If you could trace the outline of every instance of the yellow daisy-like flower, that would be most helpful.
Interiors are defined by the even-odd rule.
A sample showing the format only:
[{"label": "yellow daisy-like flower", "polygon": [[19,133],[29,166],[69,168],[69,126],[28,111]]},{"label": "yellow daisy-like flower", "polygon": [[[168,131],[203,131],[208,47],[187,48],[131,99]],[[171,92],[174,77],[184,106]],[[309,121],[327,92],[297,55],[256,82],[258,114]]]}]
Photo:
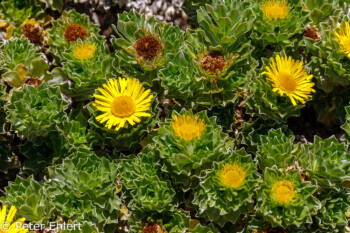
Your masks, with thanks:
[{"label": "yellow daisy-like flower", "polygon": [[28,232],[28,230],[24,230],[23,227],[24,221],[27,219],[23,218],[16,220],[18,221],[13,221],[14,218],[17,211],[17,209],[13,206],[12,205],[9,212],[6,217],[7,210],[6,212],[7,207],[3,205],[2,210],[0,207],[0,233],[24,233]]},{"label": "yellow daisy-like flower", "polygon": [[86,60],[92,58],[94,55],[96,50],[96,46],[94,44],[88,43],[82,43],[78,45],[77,45],[74,50],[74,56],[79,59],[84,60]]},{"label": "yellow daisy-like flower", "polygon": [[236,188],[240,186],[244,181],[246,177],[246,172],[236,163],[232,164],[226,164],[220,172],[220,177],[223,184],[228,187],[232,188]]},{"label": "yellow daisy-like flower", "polygon": [[340,52],[343,53],[345,53],[350,59],[350,26],[349,22],[344,22],[340,28],[339,26],[339,32],[335,32],[335,38],[338,42],[340,46]]},{"label": "yellow daisy-like flower", "polygon": [[184,114],[186,115],[180,116],[174,116],[174,120],[171,123],[173,129],[176,135],[181,138],[187,141],[191,141],[192,140],[200,137],[205,129],[207,125],[205,124],[203,119],[199,119],[199,116],[195,116]]},{"label": "yellow daisy-like flower", "polygon": [[281,57],[277,54],[276,59],[272,58],[270,59],[271,63],[270,66],[265,67],[266,71],[261,74],[267,74],[267,80],[271,82],[273,87],[272,91],[277,92],[282,96],[284,95],[288,96],[294,106],[296,106],[298,101],[304,104],[306,99],[310,97],[312,92],[316,92],[313,88],[314,84],[311,80],[313,77],[313,75],[308,75],[301,61],[296,61],[290,57],[285,56]]},{"label": "yellow daisy-like flower", "polygon": [[283,204],[285,204],[291,201],[291,200],[294,196],[294,190],[293,186],[291,182],[287,180],[283,180],[275,183],[272,190],[272,194],[275,200],[280,203]]},{"label": "yellow daisy-like flower", "polygon": [[289,12],[289,8],[286,1],[284,0],[270,0],[266,2],[261,6],[261,8],[263,13],[266,18],[271,19],[277,20],[278,19],[283,19],[287,16]]},{"label": "yellow daisy-like flower", "polygon": [[127,128],[127,123],[133,126],[134,125],[141,122],[140,117],[149,117],[152,115],[148,112],[154,95],[150,95],[150,90],[145,90],[141,83],[136,78],[120,78],[117,80],[110,79],[108,83],[103,85],[103,88],[97,88],[101,94],[94,94],[95,100],[95,105],[97,109],[103,112],[103,114],[96,117],[96,120],[102,123],[106,122],[105,126],[109,129],[115,126],[115,130],[118,130],[123,127]]}]

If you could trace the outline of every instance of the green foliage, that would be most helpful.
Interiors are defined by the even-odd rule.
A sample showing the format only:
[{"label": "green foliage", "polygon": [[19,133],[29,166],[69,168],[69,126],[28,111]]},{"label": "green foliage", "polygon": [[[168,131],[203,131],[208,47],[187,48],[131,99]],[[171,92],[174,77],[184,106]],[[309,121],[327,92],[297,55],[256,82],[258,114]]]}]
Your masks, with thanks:
[{"label": "green foliage", "polygon": [[47,64],[42,55],[39,51],[39,47],[30,43],[28,39],[21,40],[17,38],[12,38],[9,40],[7,40],[3,47],[3,52],[1,58],[4,65],[1,67],[0,65],[0,70],[2,74],[2,79],[11,85],[11,86],[18,87],[22,86],[26,78],[39,78],[45,74],[49,68],[48,64]]},{"label": "green foliage", "polygon": [[[182,184],[184,189],[188,189],[190,186],[195,187],[197,184],[200,174],[211,167],[213,162],[222,160],[227,154],[229,146],[231,142],[228,138],[227,134],[223,133],[220,127],[216,123],[214,117],[208,118],[205,112],[203,111],[194,115],[203,121],[207,126],[201,134],[199,138],[196,138],[190,141],[187,141],[176,135],[176,134],[171,124],[172,120],[170,119],[160,124],[159,133],[154,139],[156,147],[160,154],[163,163],[162,166],[162,170],[170,174],[175,179],[176,183]],[[180,113],[174,112],[172,117],[183,115],[192,115],[194,114],[183,109]],[[187,131],[186,127],[180,130]]]},{"label": "green foliage", "polygon": [[320,41],[316,41],[312,39],[304,37],[305,49],[311,56],[309,66],[317,80],[317,87],[327,93],[331,92],[338,86],[348,86],[350,78],[348,71],[350,67],[350,62],[347,56],[339,51],[340,47],[339,42],[335,40],[335,32],[339,32],[339,24],[344,25],[344,21],[349,22],[349,16],[343,13],[333,16],[328,20],[319,24],[318,29],[322,36]]},{"label": "green foliage", "polygon": [[[204,176],[200,177],[200,184],[198,188],[194,190],[194,197],[192,202],[196,207],[198,215],[208,218],[210,221],[214,221],[222,226],[229,221],[234,223],[240,214],[247,212],[252,208],[254,192],[258,184],[258,180],[259,176],[256,170],[256,161],[252,160],[251,155],[246,154],[243,148],[242,150],[230,152],[223,161],[213,163],[212,168]],[[223,180],[222,175],[222,168],[235,164],[244,171],[244,179],[241,184],[237,187],[228,186]],[[230,177],[231,180],[238,179],[240,177]],[[237,176],[237,173],[232,172],[230,175],[234,174]]]},{"label": "green foliage", "polygon": [[[293,170],[286,172],[282,172],[275,168],[266,168],[264,174],[264,180],[261,184],[257,192],[257,213],[265,217],[263,218],[270,222],[272,226],[280,226],[284,228],[288,226],[295,226],[299,227],[303,224],[307,223],[312,224],[312,216],[316,214],[317,210],[321,208],[321,204],[314,196],[317,189],[317,186],[310,184],[312,182],[302,181],[299,171]],[[292,184],[294,194],[292,198],[289,202],[283,204],[278,202],[273,195],[274,191],[274,186],[277,182],[285,180],[288,181]]]},{"label": "green foliage", "polygon": [[49,219],[49,215],[52,210],[47,199],[46,200],[45,191],[43,185],[34,180],[34,176],[31,176],[26,179],[20,178],[22,177],[17,177],[15,181],[10,183],[6,188],[6,197],[2,197],[0,200],[3,205],[14,205],[18,210],[19,215],[26,218],[28,221],[48,223],[47,222]]},{"label": "green foliage", "polygon": [[[145,15],[141,15],[133,10],[119,15],[117,26],[113,28],[120,38],[112,38],[112,45],[117,51],[115,55],[117,64],[119,68],[124,75],[138,77],[143,82],[145,82],[151,85],[153,80],[155,80],[157,76],[156,70],[164,67],[168,62],[168,55],[176,53],[183,42],[183,34],[178,27],[174,27],[173,25],[159,21],[152,17],[148,20],[147,20]],[[149,49],[144,50],[148,52],[152,52],[153,55],[148,58],[139,53],[136,46],[137,41],[148,36],[150,36],[158,41],[158,45],[153,44]],[[145,41],[150,43],[150,39]],[[140,42],[141,45],[145,44]]]},{"label": "green foliage", "polygon": [[0,18],[5,20],[6,21],[14,23],[14,25],[19,26],[27,19],[30,18],[42,16],[43,12],[42,10],[44,5],[40,1],[36,0],[30,0],[26,1],[16,0],[5,0],[0,3]]},{"label": "green foliage", "polygon": [[74,10],[68,12],[64,11],[60,18],[52,22],[52,28],[48,31],[49,39],[50,51],[52,55],[56,58],[57,62],[61,61],[63,59],[62,54],[64,50],[70,47],[70,43],[66,40],[65,35],[68,26],[75,24],[81,25],[85,29],[87,33],[87,38],[91,35],[99,36],[99,27],[91,22],[89,18],[85,15],[80,14]]},{"label": "green foliage", "polygon": [[65,112],[64,112],[68,105],[68,102],[62,98],[59,88],[55,87],[48,87],[45,83],[36,88],[25,85],[22,90],[13,91],[10,97],[9,103],[6,107],[8,112],[7,120],[11,123],[11,129],[17,132],[19,136],[24,136],[33,141],[37,136],[45,136],[50,132],[56,130],[56,124],[60,124],[63,119],[67,117]]},{"label": "green foliage", "polygon": [[344,190],[338,193],[330,192],[324,193],[321,199],[320,199],[322,207],[316,216],[316,220],[318,225],[322,230],[330,232],[341,232],[348,224],[348,219],[347,214],[350,208],[349,201],[349,195],[348,190]]},{"label": "green foliage", "polygon": [[152,212],[144,212],[142,213],[138,212],[134,212],[134,213],[129,220],[130,228],[131,232],[136,233],[141,233],[144,228],[146,224],[150,224],[154,223],[158,224],[165,233],[180,233],[186,231],[189,227],[190,218],[188,213],[180,209],[175,209],[177,210],[164,212],[160,213],[156,211]]},{"label": "green foliage", "polygon": [[104,232],[114,232],[115,224],[118,222],[117,212],[121,206],[121,200],[118,195],[121,187],[118,184],[117,170],[118,166],[113,162],[108,161],[106,158],[99,158],[93,153],[77,152],[68,159],[65,159],[61,164],[49,167],[49,172],[45,186],[50,204],[54,209],[54,215],[58,217],[61,216],[71,220],[92,222],[101,230],[105,229]]},{"label": "green foliage", "polygon": [[294,144],[295,136],[291,135],[287,137],[280,128],[276,130],[270,130],[267,135],[260,135],[260,144],[257,151],[257,157],[260,170],[264,170],[268,167],[278,166],[276,168],[287,168],[295,164],[296,159],[302,152],[301,145],[300,143]]},{"label": "green foliage", "polygon": [[269,57],[271,52],[267,50],[267,45],[271,46],[275,52],[279,52],[286,48],[294,45],[297,41],[298,36],[304,32],[306,26],[309,22],[308,19],[309,15],[307,11],[302,7],[301,0],[293,0],[287,1],[288,11],[284,18],[279,18],[278,20],[269,18],[264,15],[263,9],[263,5],[269,1],[263,0],[259,0],[255,2],[253,9],[256,19],[254,20],[253,33],[251,36],[253,40],[253,44],[260,49],[255,51],[255,56],[260,58],[261,56],[265,57]]},{"label": "green foliage", "polygon": [[[267,79],[266,75],[261,74],[267,66],[271,64],[271,60],[263,59],[263,66],[262,70],[258,71],[256,75],[251,83],[249,88],[251,92],[245,104],[248,113],[253,116],[257,116],[265,120],[270,120],[280,122],[285,122],[287,118],[294,116],[299,116],[300,110],[304,106],[300,104],[293,106],[291,102],[287,96],[281,96],[276,92],[274,92],[271,83]],[[285,52],[281,52],[281,56],[284,56]]]},{"label": "green foliage", "polygon": [[154,211],[173,210],[175,206],[174,200],[175,192],[169,180],[165,178],[159,168],[159,160],[155,153],[151,151],[145,152],[136,156],[131,155],[120,160],[119,175],[122,186],[125,190],[125,200],[129,202],[128,207],[130,210],[139,212]]},{"label": "green foliage", "polygon": [[335,137],[328,138],[323,140],[319,137],[315,136],[314,143],[310,145],[306,145],[305,153],[303,153],[298,161],[302,168],[307,172],[307,176],[312,179],[316,180],[319,185],[324,189],[333,189],[338,190],[342,188],[342,182],[350,181],[349,173],[350,165],[350,153],[348,153],[348,145],[341,143],[339,143]]},{"label": "green foliage", "polygon": [[[115,70],[112,63],[113,59],[111,56],[105,41],[95,36],[87,38],[83,41],[79,39],[73,44],[68,47],[63,54],[63,68],[68,75],[68,77],[75,83],[70,85],[67,94],[71,97],[75,97],[79,101],[87,100],[93,94],[96,89],[106,82],[106,79],[116,75]],[[94,48],[94,52],[89,56],[89,50],[81,49],[87,46],[90,46]],[[90,58],[83,59],[77,56],[78,55],[83,57],[87,56]]]}]

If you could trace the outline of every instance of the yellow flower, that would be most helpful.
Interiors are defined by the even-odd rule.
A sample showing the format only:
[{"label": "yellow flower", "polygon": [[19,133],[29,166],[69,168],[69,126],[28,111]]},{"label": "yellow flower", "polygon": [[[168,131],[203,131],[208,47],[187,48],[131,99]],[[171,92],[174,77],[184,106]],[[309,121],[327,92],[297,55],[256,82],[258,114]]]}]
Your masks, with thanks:
[{"label": "yellow flower", "polygon": [[293,186],[291,182],[287,180],[283,180],[283,181],[276,182],[273,187],[272,194],[275,200],[280,203],[283,204],[285,204],[291,201],[291,200],[294,196],[294,191]]},{"label": "yellow flower", "polygon": [[289,8],[286,1],[284,0],[270,0],[266,2],[261,6],[261,8],[263,13],[266,18],[271,19],[277,20],[278,19],[283,19],[288,15],[289,9]]},{"label": "yellow flower", "polygon": [[7,207],[5,206],[3,206],[2,210],[0,207],[0,233],[25,233],[29,231],[22,228],[23,224],[26,219],[24,218],[18,219],[17,221],[13,221],[14,218],[17,211],[17,209],[13,206],[11,206],[10,210],[6,218],[6,211]]},{"label": "yellow flower", "polygon": [[141,83],[136,78],[120,78],[117,80],[110,79],[108,84],[104,84],[102,88],[97,88],[101,94],[94,94],[95,100],[95,105],[97,109],[103,112],[103,114],[96,117],[96,120],[102,123],[106,122],[105,126],[109,129],[115,126],[115,130],[118,130],[123,127],[127,128],[127,123],[134,125],[141,122],[140,117],[150,117],[151,113],[148,113],[153,97],[150,93],[150,90],[145,90]]},{"label": "yellow flower", "polygon": [[345,53],[350,59],[350,25],[348,22],[344,22],[340,28],[339,26],[339,33],[337,32],[335,32],[335,38],[338,43],[339,43],[340,47],[340,52]]},{"label": "yellow flower", "polygon": [[187,141],[191,141],[191,140],[199,138],[205,129],[207,125],[205,124],[203,119],[199,119],[199,116],[194,116],[184,114],[186,115],[180,116],[174,116],[174,120],[171,123],[173,129],[176,135],[181,138]]},{"label": "yellow flower", "polygon": [[308,75],[301,61],[296,61],[289,57],[281,57],[277,55],[276,59],[272,58],[270,59],[271,63],[270,66],[265,67],[266,71],[262,73],[268,76],[267,80],[271,82],[274,92],[279,92],[280,96],[287,95],[295,107],[297,105],[296,100],[304,104],[306,99],[310,97],[312,92],[316,91],[312,88],[314,84],[311,80],[313,77],[313,75]]},{"label": "yellow flower", "polygon": [[82,60],[86,60],[92,58],[94,55],[96,50],[96,46],[94,44],[88,43],[81,43],[75,47],[74,52],[75,57]]},{"label": "yellow flower", "polygon": [[226,164],[222,170],[220,172],[220,177],[223,184],[228,187],[232,188],[236,188],[240,186],[244,181],[246,177],[246,173],[239,165],[235,163],[233,164]]}]

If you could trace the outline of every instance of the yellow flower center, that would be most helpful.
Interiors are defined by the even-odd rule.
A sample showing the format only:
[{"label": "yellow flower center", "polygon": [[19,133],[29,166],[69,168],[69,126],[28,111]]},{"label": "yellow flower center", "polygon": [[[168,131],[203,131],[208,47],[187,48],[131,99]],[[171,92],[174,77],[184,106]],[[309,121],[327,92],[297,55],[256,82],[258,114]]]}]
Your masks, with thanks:
[{"label": "yellow flower center", "polygon": [[96,50],[96,46],[94,44],[84,43],[75,47],[74,53],[76,58],[83,60],[85,60],[89,59],[94,56]]},{"label": "yellow flower center", "polygon": [[283,0],[278,1],[274,0],[270,0],[261,6],[264,16],[270,19],[276,19],[274,20],[281,19],[282,19],[286,17],[289,11],[289,7],[287,6],[287,2]]},{"label": "yellow flower center", "polygon": [[128,96],[120,96],[116,98],[115,99],[111,105],[111,111],[114,116],[121,118],[125,118],[130,117],[133,113],[134,115],[136,107],[132,98]]},{"label": "yellow flower center", "polygon": [[294,194],[293,186],[291,182],[287,180],[283,180],[285,181],[280,181],[274,184],[273,191],[272,193],[277,202],[284,204],[287,203],[293,198]]},{"label": "yellow flower center", "polygon": [[279,72],[277,78],[280,88],[284,91],[290,93],[292,93],[297,89],[298,85],[298,84],[294,77],[290,74],[282,71],[283,72]]},{"label": "yellow flower center", "polygon": [[232,188],[236,188],[240,186],[244,181],[246,176],[246,172],[240,167],[235,163],[233,164],[229,164],[225,165],[223,169],[221,170],[220,174],[222,182],[227,186]]},{"label": "yellow flower center", "polygon": [[184,115],[179,117],[175,115],[175,120],[171,123],[174,131],[176,135],[183,139],[187,141],[189,141],[196,138],[199,138],[206,127],[206,125],[203,120],[204,119],[199,119],[198,120],[199,116],[196,116]]}]

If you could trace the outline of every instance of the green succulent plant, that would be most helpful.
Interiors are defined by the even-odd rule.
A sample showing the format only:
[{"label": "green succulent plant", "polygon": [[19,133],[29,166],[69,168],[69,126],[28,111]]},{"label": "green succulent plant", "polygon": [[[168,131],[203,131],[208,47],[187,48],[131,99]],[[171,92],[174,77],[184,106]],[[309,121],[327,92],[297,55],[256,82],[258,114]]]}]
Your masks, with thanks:
[{"label": "green succulent plant", "polygon": [[153,17],[148,20],[144,14],[140,14],[133,10],[119,15],[117,26],[114,29],[119,38],[112,38],[112,45],[117,51],[115,55],[118,67],[124,75],[136,77],[142,81],[151,85],[153,80],[157,80],[157,75],[156,71],[165,66],[168,62],[168,55],[176,53],[179,49],[183,42],[183,34],[177,26],[175,27],[171,24],[159,21]]},{"label": "green succulent plant", "polygon": [[[275,69],[276,60],[283,59],[284,63],[288,63],[287,59],[291,59],[291,55],[287,55],[283,52],[277,55],[273,58],[268,59],[263,59],[263,67],[259,74],[256,75],[250,85],[250,94],[245,104],[247,111],[247,113],[254,117],[257,116],[265,120],[273,120],[281,123],[286,121],[290,117],[300,115],[300,110],[304,105],[309,97],[315,90],[310,87],[306,88],[310,93],[303,92],[305,97],[297,99],[301,99],[306,98],[300,104],[295,101],[291,101],[291,97],[287,97],[289,94],[294,95],[294,94],[298,95],[298,89],[292,90],[292,92],[286,91],[287,94],[279,94],[284,90],[280,83],[272,82],[271,79],[267,73],[272,72],[278,72],[277,75],[286,71],[276,66],[277,71],[269,71]],[[293,58],[294,62],[294,70],[297,66],[297,62],[301,62],[300,58]],[[299,79],[304,78],[303,82],[306,83],[306,80],[309,76],[304,66],[303,68],[307,77],[299,77]],[[291,74],[292,78],[295,74]],[[296,83],[295,78],[292,79]],[[313,83],[309,79],[308,82]],[[303,84],[295,84],[299,86]],[[289,87],[292,87],[288,84]]]},{"label": "green succulent plant", "polygon": [[78,101],[83,101],[88,99],[94,93],[95,89],[105,83],[107,79],[117,75],[113,66],[113,59],[111,56],[105,41],[95,36],[87,37],[83,42],[80,38],[73,44],[68,47],[63,54],[63,68],[73,82],[68,89],[68,95],[74,97]]},{"label": "green succulent plant", "polygon": [[160,123],[159,134],[154,139],[156,148],[159,152],[160,156],[163,161],[162,168],[163,171],[169,173],[176,182],[182,185],[182,188],[187,189],[191,186],[193,188],[197,185],[200,174],[207,169],[211,168],[213,161],[219,161],[224,158],[228,151],[231,141],[226,134],[222,132],[221,127],[217,126],[214,117],[208,118],[205,111],[194,114],[183,109],[178,113],[173,111],[172,119],[168,119],[164,122]]},{"label": "green succulent plant", "polygon": [[69,48],[71,44],[73,44],[79,39],[83,40],[90,36],[94,36],[99,37],[99,27],[93,23],[89,20],[88,16],[80,14],[74,10],[68,12],[64,11],[59,19],[52,22],[52,28],[48,31],[49,39],[50,51],[52,55],[56,58],[56,63],[59,63],[63,58],[62,56],[65,49]]},{"label": "green succulent plant", "polygon": [[296,43],[303,33],[308,23],[309,12],[308,12],[302,7],[301,0],[278,1],[264,0],[260,0],[254,2],[253,10],[256,17],[254,21],[253,32],[251,36],[253,43],[256,48],[254,55],[258,58],[263,57],[270,57],[273,51],[279,52],[288,47],[293,47],[295,42]]},{"label": "green succulent plant", "polygon": [[137,233],[149,232],[172,233],[178,233],[185,232],[190,226],[190,218],[189,213],[184,211],[180,209],[176,209],[173,211],[169,211],[160,213],[156,211],[150,212],[133,212],[128,222],[130,226],[130,232]]},{"label": "green succulent plant", "polygon": [[350,209],[349,200],[349,195],[348,190],[344,190],[340,192],[331,192],[323,193],[322,197],[320,197],[320,201],[322,205],[322,207],[318,212],[316,216],[316,222],[320,229],[324,231],[333,232],[343,232],[346,226],[348,226],[348,218],[347,214]]},{"label": "green succulent plant", "polygon": [[345,133],[344,137],[349,143],[350,139],[350,106],[346,106],[345,109],[346,113],[345,122],[341,127]]},{"label": "green succulent plant", "polygon": [[300,143],[294,144],[295,137],[292,135],[286,136],[282,131],[282,129],[278,129],[274,130],[270,130],[267,135],[260,135],[260,144],[256,153],[260,171],[261,170],[265,170],[268,167],[276,166],[278,168],[287,168],[290,166],[295,165],[296,160],[302,152],[302,148]]},{"label": "green succulent plant", "polygon": [[260,118],[256,119],[251,122],[244,122],[243,127],[241,131],[238,135],[236,140],[240,141],[239,142],[247,147],[246,149],[248,153],[256,153],[257,149],[261,142],[261,137],[262,135],[266,135],[270,130],[276,130],[281,129],[284,134],[288,135],[292,134],[292,133],[285,124],[282,124],[275,121],[271,121],[271,120],[266,121]]},{"label": "green succulent plant", "polygon": [[258,182],[259,176],[257,172],[256,161],[252,160],[251,155],[248,155],[242,148],[241,150],[229,152],[223,161],[215,161],[212,166],[212,169],[200,178],[200,184],[197,189],[194,190],[194,197],[192,202],[196,207],[198,216],[206,218],[217,223],[222,226],[227,222],[235,223],[236,219],[243,213],[247,213],[253,206],[253,198]]},{"label": "green succulent plant", "polygon": [[315,135],[314,143],[310,145],[306,145],[305,153],[301,154],[298,162],[309,178],[316,181],[324,189],[331,189],[338,190],[342,189],[342,182],[350,181],[349,173],[350,165],[350,154],[348,151],[348,145],[339,142],[334,136],[325,140]]},{"label": "green succulent plant", "polygon": [[189,18],[189,22],[191,25],[198,26],[197,17],[197,12],[200,7],[205,5],[206,4],[211,4],[212,2],[212,0],[184,0],[183,5],[182,3],[182,8]]},{"label": "green succulent plant", "polygon": [[28,83],[29,79],[36,79],[40,78],[43,79],[43,75],[49,70],[49,66],[45,60],[43,55],[39,51],[39,47],[30,43],[28,39],[21,40],[18,38],[11,38],[11,39],[6,41],[6,42],[3,46],[3,53],[1,57],[3,63],[2,68],[0,65],[0,70],[2,74],[2,79],[14,87],[21,87],[24,83]]},{"label": "green succulent plant", "polygon": [[36,88],[25,85],[22,90],[17,90],[12,92],[9,102],[6,106],[8,113],[7,119],[11,124],[11,130],[16,131],[19,136],[24,136],[29,140],[33,140],[38,136],[45,136],[50,132],[56,130],[56,124],[60,124],[63,119],[67,117],[65,111],[68,106],[68,102],[62,98],[59,88],[55,87],[49,87],[45,83]]},{"label": "green succulent plant", "polygon": [[120,160],[119,174],[121,184],[125,190],[125,201],[128,202],[127,207],[132,211],[146,212],[147,211],[157,211],[159,212],[172,210],[176,207],[176,203],[174,201],[175,192],[171,184],[169,179],[164,178],[160,170],[160,166],[158,158],[151,150],[135,156],[131,155]]},{"label": "green succulent plant", "polygon": [[195,228],[190,231],[193,233],[219,233],[220,231],[214,226],[212,225],[214,224],[204,225],[204,226],[200,224],[198,224]]},{"label": "green succulent plant", "polygon": [[332,16],[329,20],[321,23],[317,27],[321,36],[319,41],[310,38],[304,37],[304,48],[310,57],[309,69],[314,73],[317,80],[317,87],[327,93],[332,92],[335,88],[349,85],[350,77],[347,71],[350,67],[350,60],[344,51],[342,52],[341,46],[335,34],[343,30],[347,23],[350,23],[349,15],[341,14]]},{"label": "green succulent plant", "polygon": [[13,205],[18,209],[17,214],[22,217],[24,217],[29,221],[47,223],[52,209],[49,207],[48,202],[45,195],[45,191],[43,185],[34,180],[34,176],[31,176],[25,179],[17,177],[15,181],[9,183],[9,186],[6,187],[6,197],[1,197],[0,202],[4,205]]},{"label": "green succulent plant", "polygon": [[6,85],[3,85],[1,82],[0,84],[0,135],[6,131],[5,127],[6,119],[6,113],[5,106],[7,94],[6,89]]},{"label": "green succulent plant", "polygon": [[170,62],[167,67],[161,70],[162,85],[167,91],[169,96],[178,100],[182,103],[188,106],[194,106],[198,104],[205,105],[225,105],[230,102],[235,102],[238,97],[240,90],[245,88],[254,74],[254,69],[258,64],[251,56],[253,48],[250,44],[246,37],[252,26],[253,20],[249,2],[238,3],[238,1],[220,1],[215,0],[211,5],[206,5],[198,10],[198,21],[200,29],[187,31],[183,48],[174,56],[170,56]]},{"label": "green succulent plant", "polygon": [[104,158],[97,157],[94,153],[77,152],[69,158],[64,160],[61,164],[49,167],[47,180],[45,187],[50,204],[54,209],[52,216],[67,218],[73,221],[84,221],[91,222],[98,227],[99,231],[110,232],[114,232],[118,221],[117,211],[121,208],[121,200],[118,195],[121,188],[118,184],[117,169],[117,164]]},{"label": "green succulent plant", "polygon": [[310,17],[312,21],[312,25],[316,25],[329,19],[330,15],[331,16],[337,15],[342,11],[341,4],[345,3],[345,1],[339,0],[303,0],[301,4],[302,4],[305,9],[310,12],[309,18]]},{"label": "green succulent plant", "polygon": [[[252,77],[256,63],[250,56],[252,49],[249,43],[242,46],[229,49],[222,51],[221,45],[215,47],[208,42],[204,31],[200,29],[196,30],[188,30],[186,34],[184,48],[177,54],[173,57],[167,67],[161,70],[162,85],[167,91],[168,96],[176,99],[185,105],[193,107],[199,105],[210,106],[221,105],[225,105],[231,102],[235,103],[242,89],[246,87]],[[220,53],[215,49],[221,50]]]},{"label": "green succulent plant", "polygon": [[82,111],[81,112],[79,108],[72,110],[67,120],[63,121],[61,125],[57,128],[61,136],[68,142],[70,149],[71,153],[72,152],[78,148],[82,149],[83,148],[89,150],[91,149],[88,144],[87,137],[87,132],[88,124],[87,119]]},{"label": "green succulent plant", "polygon": [[42,11],[44,4],[37,0],[30,0],[26,1],[16,0],[5,0],[0,3],[0,18],[8,22],[13,22],[15,26],[19,27],[25,20],[29,18],[33,18],[42,16],[44,12]]},{"label": "green succulent plant", "polygon": [[284,228],[288,226],[294,226],[299,227],[304,223],[312,224],[312,216],[316,214],[321,207],[321,203],[314,197],[317,187],[308,181],[302,181],[299,171],[293,170],[286,172],[285,171],[281,172],[275,167],[273,168],[266,168],[263,175],[265,180],[261,184],[257,192],[257,213],[262,216],[264,216],[264,219],[270,222],[272,227],[280,226]]}]

